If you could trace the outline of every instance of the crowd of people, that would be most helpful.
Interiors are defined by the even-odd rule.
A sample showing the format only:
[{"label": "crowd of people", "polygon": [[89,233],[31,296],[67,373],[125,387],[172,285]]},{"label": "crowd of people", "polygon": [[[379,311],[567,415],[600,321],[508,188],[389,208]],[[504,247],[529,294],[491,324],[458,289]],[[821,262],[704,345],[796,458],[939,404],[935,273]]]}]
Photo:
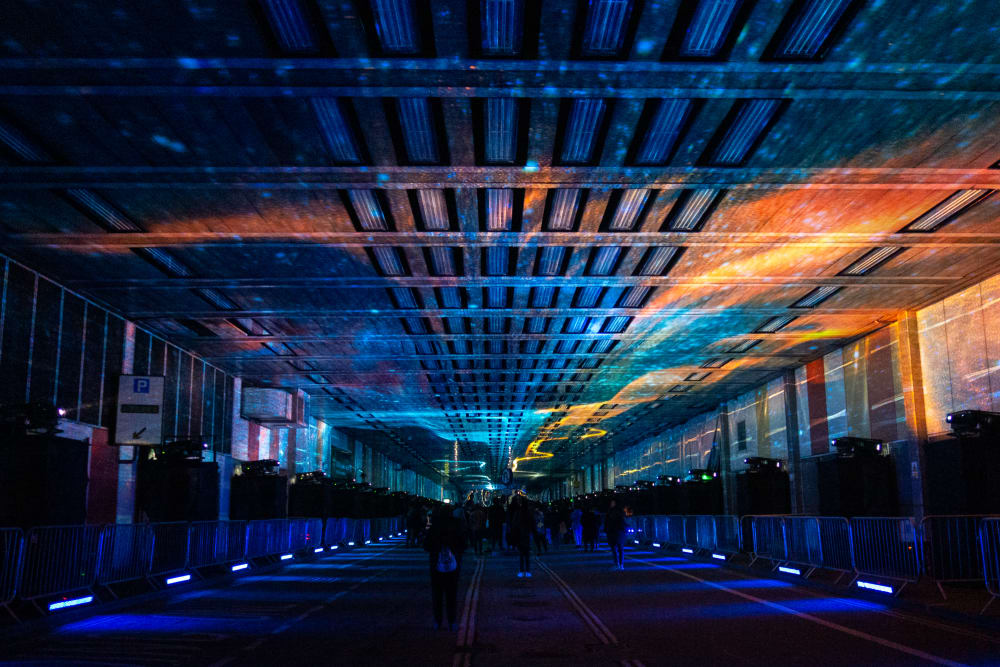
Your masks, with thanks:
[{"label": "crowd of people", "polygon": [[596,552],[602,528],[611,552],[615,570],[624,570],[624,547],[627,536],[629,509],[618,505],[614,498],[599,508],[597,503],[575,500],[543,504],[531,500],[519,492],[503,497],[494,497],[488,504],[471,493],[462,505],[436,504],[412,504],[406,515],[407,547],[422,547],[428,552],[435,628],[441,628],[446,617],[451,630],[455,630],[458,582],[463,554],[470,546],[476,556],[517,553],[518,559],[517,578],[531,578],[532,546],[536,555],[563,548],[579,548],[587,552]]}]

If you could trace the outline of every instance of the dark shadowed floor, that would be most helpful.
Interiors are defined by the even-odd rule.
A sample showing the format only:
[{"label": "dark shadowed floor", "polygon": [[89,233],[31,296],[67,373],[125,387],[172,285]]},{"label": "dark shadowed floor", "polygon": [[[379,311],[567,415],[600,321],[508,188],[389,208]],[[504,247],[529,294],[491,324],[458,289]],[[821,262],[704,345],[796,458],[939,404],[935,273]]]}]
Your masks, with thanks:
[{"label": "dark shadowed floor", "polygon": [[0,665],[281,665],[475,665],[496,667],[516,665],[817,665],[1000,664],[1000,635],[910,614],[875,602],[827,595],[781,580],[757,578],[708,563],[685,560],[642,549],[630,550],[625,572],[612,571],[607,552],[588,554],[569,548],[550,553],[534,564],[532,579],[517,579],[515,555],[465,556],[459,596],[459,632],[432,630],[426,554],[394,541],[288,566],[276,572],[248,575],[225,584],[173,592],[167,597],[104,613],[97,608],[92,615],[0,644]]}]

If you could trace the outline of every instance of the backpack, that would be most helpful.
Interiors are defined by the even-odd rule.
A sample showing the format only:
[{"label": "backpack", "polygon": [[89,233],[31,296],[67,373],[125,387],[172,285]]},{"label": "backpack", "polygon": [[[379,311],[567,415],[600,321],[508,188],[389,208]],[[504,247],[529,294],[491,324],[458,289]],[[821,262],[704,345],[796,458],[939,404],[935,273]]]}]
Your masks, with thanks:
[{"label": "backpack", "polygon": [[449,548],[443,546],[439,553],[437,561],[436,569],[438,572],[445,573],[455,571],[458,565],[455,557]]}]

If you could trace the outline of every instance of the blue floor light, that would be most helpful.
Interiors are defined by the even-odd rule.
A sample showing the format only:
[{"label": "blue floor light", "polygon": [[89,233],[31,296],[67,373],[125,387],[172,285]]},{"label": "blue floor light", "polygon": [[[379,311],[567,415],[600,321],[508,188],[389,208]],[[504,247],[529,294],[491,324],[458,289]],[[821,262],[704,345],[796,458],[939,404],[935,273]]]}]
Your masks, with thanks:
[{"label": "blue floor light", "polygon": [[314,548],[314,553],[320,553],[324,551],[324,547],[318,547]]},{"label": "blue floor light", "polygon": [[893,594],[894,590],[892,587],[884,585],[859,580],[856,582],[858,587],[889,594]]},{"label": "blue floor light", "polygon": [[725,561],[727,557],[723,554],[713,553],[712,556],[713,559],[716,559]]},{"label": "blue floor light", "polygon": [[80,598],[70,599],[66,599],[56,602],[48,604],[48,611],[54,611],[60,609],[87,604],[93,601],[93,596],[86,596]]},{"label": "blue floor light", "polygon": [[171,577],[166,579],[166,585],[172,585],[181,583],[186,582],[191,580],[191,576],[192,575],[188,574]]},{"label": "blue floor light", "polygon": [[248,563],[241,563],[234,565],[231,567],[231,571],[235,572],[243,570],[248,568],[249,567]]},{"label": "blue floor light", "polygon": [[694,553],[693,549],[687,548],[682,548],[681,551],[686,554],[692,554]]},{"label": "blue floor light", "polygon": [[795,568],[783,566],[779,566],[778,569],[781,572],[794,575],[801,576],[801,570]]},{"label": "blue floor light", "polygon": [[293,558],[293,554],[284,554],[280,556],[280,560],[282,561],[289,560]]}]

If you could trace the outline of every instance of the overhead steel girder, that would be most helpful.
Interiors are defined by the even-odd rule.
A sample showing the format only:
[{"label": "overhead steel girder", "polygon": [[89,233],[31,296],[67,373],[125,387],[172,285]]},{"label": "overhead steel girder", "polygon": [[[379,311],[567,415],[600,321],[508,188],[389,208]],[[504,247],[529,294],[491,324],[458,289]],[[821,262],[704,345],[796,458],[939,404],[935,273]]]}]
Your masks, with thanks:
[{"label": "overhead steel girder", "polygon": [[[411,350],[398,354],[351,354],[349,358],[351,362],[366,361],[428,361],[441,360],[445,361],[458,360],[512,360],[529,359],[542,361],[551,359],[566,360],[610,357],[613,353],[582,352],[564,353],[501,353],[465,354],[440,354],[422,355]],[[198,355],[204,360],[215,363],[234,362],[263,362],[272,363],[284,361],[312,362],[321,361],[345,361],[345,355],[272,355],[268,356],[236,355]],[[743,353],[729,356],[729,362],[737,359],[762,360],[775,358],[804,363],[809,357],[798,355],[777,353],[765,355]],[[698,367],[703,370],[718,370],[724,367],[718,369]],[[426,372],[447,372],[435,369]],[[720,353],[719,357],[728,357]]]},{"label": "overhead steel girder", "polygon": [[[341,369],[292,370],[268,372],[264,371],[248,373],[239,371],[238,376],[245,378],[296,377],[322,376],[358,378],[369,377],[383,379],[399,375],[413,376],[440,375],[448,377],[493,374],[506,376],[531,375],[554,375],[599,374],[601,378],[624,376],[634,377],[651,373],[676,373],[680,374],[705,373],[724,375],[747,373],[774,373],[782,367],[757,368],[738,367],[717,369],[703,368],[696,364],[690,365],[685,364],[671,367],[655,366],[630,366],[626,368],[617,368],[613,365],[606,365],[599,368],[589,368],[571,367],[559,369],[470,369],[453,370],[393,369],[383,371],[353,371]],[[520,382],[515,380],[492,380],[483,379],[482,384]],[[568,378],[557,382],[573,382]],[[684,382],[682,377],[677,382]]]},{"label": "overhead steel girder", "polygon": [[[424,340],[430,342],[469,341],[507,341],[538,340],[549,341],[572,340],[657,341],[661,340],[684,341],[689,340],[708,343],[740,342],[747,339],[806,341],[821,339],[837,340],[860,335],[869,329],[863,328],[849,333],[828,330],[766,333],[745,333],[726,335],[715,333],[668,333],[660,334],[648,332],[559,334],[554,333],[488,334],[481,333],[463,334],[432,333],[428,334],[373,334],[364,336],[364,343],[385,342],[398,343],[402,340]],[[172,337],[179,343],[185,345],[278,342],[299,343],[358,343],[357,337],[333,335],[315,335],[278,334],[273,335],[213,337],[197,336]],[[872,328],[881,327],[883,323],[873,323]],[[724,355],[726,351],[718,351],[718,355]],[[424,356],[416,353],[417,358]]]},{"label": "overhead steel girder", "polygon": [[995,64],[939,63],[777,63],[731,62],[727,63],[634,61],[608,62],[595,61],[430,59],[326,58],[27,58],[0,58],[0,68],[6,76],[0,95],[59,96],[265,97],[316,96],[377,97],[395,96],[450,97],[516,96],[525,97],[591,97],[644,98],[648,97],[846,99],[921,99],[977,102],[1000,100],[1000,68]]},{"label": "overhead steel girder", "polygon": [[76,188],[181,189],[189,188],[262,189],[344,189],[497,188],[556,188],[560,187],[593,188],[633,187],[667,189],[700,188],[750,189],[871,189],[1000,189],[1000,170],[988,169],[821,167],[776,168],[730,167],[487,167],[477,166],[365,167],[300,166],[206,167],[80,166],[0,166],[0,189],[72,189]]},{"label": "overhead steel girder", "polygon": [[[962,278],[947,276],[805,276],[703,275],[681,276],[525,276],[412,276],[400,277],[331,275],[327,276],[286,276],[227,278],[134,278],[69,280],[63,281],[69,287],[84,290],[94,290],[232,288],[274,289],[308,287],[363,288],[398,287],[578,287],[584,286],[621,287],[637,285],[653,287],[664,286],[702,286],[711,285],[800,287],[837,286],[897,287],[902,286],[953,286]],[[224,311],[212,311],[217,315]]]},{"label": "overhead steel girder", "polygon": [[830,315],[864,315],[877,316],[887,314],[891,310],[884,308],[838,308],[817,306],[809,308],[781,307],[746,307],[735,305],[731,307],[703,308],[666,307],[614,308],[521,308],[395,309],[384,310],[360,309],[270,309],[227,311],[213,310],[143,311],[128,312],[124,315],[127,320],[149,320],[179,318],[203,320],[222,320],[234,318],[270,318],[324,320],[335,320],[343,318],[382,319],[392,319],[416,317],[453,318],[518,317],[572,317],[577,316],[600,317],[628,316],[637,319],[652,319],[673,315],[687,315],[705,317],[719,316],[796,314],[801,315],[819,314]]},{"label": "overhead steel girder", "polygon": [[1000,244],[1000,233],[950,233],[942,230],[933,234],[905,233],[791,232],[652,232],[604,233],[534,231],[527,233],[466,231],[438,232],[417,231],[395,232],[262,231],[238,230],[225,232],[197,231],[114,233],[18,233],[5,235],[2,240],[3,246],[80,249],[93,250],[150,247],[193,247],[212,246],[283,250],[307,248],[367,248],[384,245],[405,248],[427,248],[439,246],[481,248],[496,246],[527,248],[546,246],[584,247],[605,244],[632,247],[667,245],[683,247],[764,247],[867,248],[876,246],[915,247],[979,247]]}]

